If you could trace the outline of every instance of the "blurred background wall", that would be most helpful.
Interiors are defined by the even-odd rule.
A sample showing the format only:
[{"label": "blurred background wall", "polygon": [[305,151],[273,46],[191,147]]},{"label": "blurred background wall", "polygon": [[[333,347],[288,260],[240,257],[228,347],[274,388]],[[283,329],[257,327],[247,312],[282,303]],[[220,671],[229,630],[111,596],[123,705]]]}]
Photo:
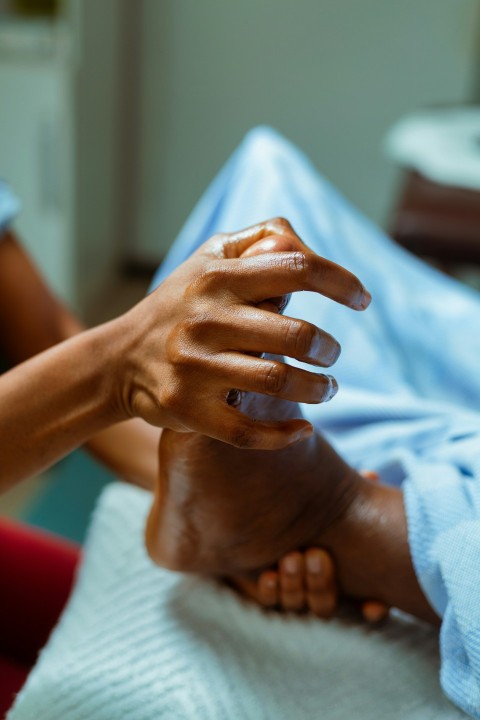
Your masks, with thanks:
[{"label": "blurred background wall", "polygon": [[274,0],[143,0],[140,87],[140,137],[135,231],[130,243],[132,252],[153,258],[170,242],[204,187],[249,128],[260,123],[272,124],[306,151],[317,165],[354,203],[378,223],[384,223],[394,191],[395,171],[382,154],[382,140],[387,130],[403,114],[435,103],[460,103],[474,100],[478,89],[479,2],[472,0]]},{"label": "blurred background wall", "polygon": [[273,125],[307,152],[319,169],[376,222],[384,224],[395,193],[395,169],[381,153],[384,134],[401,115],[433,104],[466,103],[478,99],[480,0],[251,0],[17,0],[0,0],[0,174],[7,177],[24,201],[18,226],[23,238],[55,289],[81,312],[94,321],[124,266],[145,268],[150,273],[173,240],[196,200],[249,128],[263,123]]}]

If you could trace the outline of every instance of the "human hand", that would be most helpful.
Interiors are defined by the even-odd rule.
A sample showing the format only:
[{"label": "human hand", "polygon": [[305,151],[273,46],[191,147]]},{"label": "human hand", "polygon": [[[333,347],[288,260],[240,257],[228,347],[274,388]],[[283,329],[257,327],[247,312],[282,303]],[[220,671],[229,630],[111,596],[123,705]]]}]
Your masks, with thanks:
[{"label": "human hand", "polygon": [[[315,366],[328,367],[337,360],[340,350],[337,341],[322,330],[304,321],[273,314],[260,304],[268,298],[278,298],[299,290],[315,291],[356,310],[366,309],[371,298],[358,279],[345,269],[316,255],[303,244],[286,220],[276,219],[237,233],[218,235],[209,240],[150,295],[116,322],[115,328],[122,338],[118,368],[116,401],[123,417],[139,416],[151,424],[182,432],[197,431],[241,448],[274,449],[284,447],[312,434],[311,425],[305,419],[291,418],[274,422],[267,418],[255,420],[226,402],[231,389],[263,393],[287,400],[318,403],[328,400],[336,391],[336,383],[330,376],[306,371],[275,360],[258,357],[262,353],[284,354]],[[249,249],[261,240],[264,245],[262,254],[249,255]]]},{"label": "human hand", "polygon": [[[257,580],[243,577],[228,578],[227,582],[248,599],[267,609],[283,612],[303,613],[308,612],[321,619],[330,619],[338,609],[340,603],[339,590],[334,562],[330,554],[322,548],[313,547],[303,552],[295,551],[284,556],[275,568],[261,572]],[[385,603],[369,600],[358,602],[358,607],[365,622],[375,624],[388,618],[389,610]]]}]

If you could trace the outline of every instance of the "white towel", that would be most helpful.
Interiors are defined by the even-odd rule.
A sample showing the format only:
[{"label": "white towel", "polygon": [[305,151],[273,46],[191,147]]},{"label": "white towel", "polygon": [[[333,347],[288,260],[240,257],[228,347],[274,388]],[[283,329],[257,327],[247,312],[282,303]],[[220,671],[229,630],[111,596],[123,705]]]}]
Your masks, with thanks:
[{"label": "white towel", "polygon": [[313,619],[286,618],[266,613],[238,599],[231,591],[195,578],[185,578],[153,567],[143,548],[143,526],[151,496],[138,489],[115,483],[105,490],[97,506],[76,588],[60,621],[8,717],[12,720],[191,720],[351,720],[450,720],[465,717],[442,696],[438,681],[437,632],[422,625],[397,618],[381,630],[338,620],[326,623]]},{"label": "white towel", "polygon": [[476,191],[480,191],[480,107],[470,106],[466,107],[425,110],[406,117],[398,121],[387,135],[385,142],[385,150],[388,156],[402,165],[413,168],[434,182]]}]

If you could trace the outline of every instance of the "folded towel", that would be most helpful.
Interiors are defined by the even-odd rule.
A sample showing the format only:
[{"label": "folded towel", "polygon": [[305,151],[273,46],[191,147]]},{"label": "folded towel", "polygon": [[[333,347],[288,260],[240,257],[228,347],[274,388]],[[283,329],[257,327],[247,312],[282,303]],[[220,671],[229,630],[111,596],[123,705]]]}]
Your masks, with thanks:
[{"label": "folded towel", "polygon": [[12,720],[157,720],[164,718],[170,720],[294,720],[298,719],[355,720],[450,720],[466,717],[443,697],[438,682],[438,638],[435,630],[405,618],[395,618],[382,629],[372,629],[345,619],[325,623],[311,618],[285,617],[265,612],[237,598],[230,590],[197,578],[184,577],[153,567],[143,548],[143,527],[150,500],[149,493],[115,482],[104,491],[95,512],[86,547],[85,557],[72,598],[8,717]]}]

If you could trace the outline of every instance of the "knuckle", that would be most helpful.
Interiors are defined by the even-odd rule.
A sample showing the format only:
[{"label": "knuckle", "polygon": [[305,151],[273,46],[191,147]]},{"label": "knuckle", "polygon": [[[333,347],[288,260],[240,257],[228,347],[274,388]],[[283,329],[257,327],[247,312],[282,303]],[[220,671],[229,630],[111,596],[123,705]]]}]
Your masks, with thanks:
[{"label": "knuckle", "polygon": [[315,328],[307,323],[299,321],[288,322],[286,342],[288,347],[295,353],[295,357],[300,357],[308,355],[314,341],[316,334]]},{"label": "knuckle", "polygon": [[209,338],[218,334],[222,327],[218,320],[214,318],[210,312],[204,310],[191,315],[176,325],[169,334],[165,342],[165,350],[167,359],[170,364],[177,368],[188,366],[197,365],[200,360],[204,360],[201,351],[201,346],[204,346]]},{"label": "knuckle", "polygon": [[262,371],[261,384],[264,391],[268,394],[275,395],[281,393],[283,389],[284,389],[288,379],[288,371],[287,366],[281,363],[272,363],[261,369]]},{"label": "knuckle", "polygon": [[225,241],[229,239],[230,235],[225,233],[219,232],[210,237],[210,242],[215,243],[223,244]]},{"label": "knuckle", "polygon": [[286,271],[290,273],[294,273],[302,277],[308,274],[308,262],[306,254],[300,251],[292,252],[285,255],[282,259],[283,266]]},{"label": "knuckle", "polygon": [[257,434],[254,428],[246,424],[236,426],[231,434],[231,444],[239,448],[247,449],[254,446],[257,438]]},{"label": "knuckle", "polygon": [[232,244],[231,239],[229,234],[223,233],[217,233],[210,237],[206,244],[208,250],[213,257],[223,257],[228,256],[229,250]]},{"label": "knuckle", "polygon": [[188,329],[185,322],[183,322],[170,333],[165,343],[165,350],[167,359],[170,365],[177,367],[181,367],[188,363],[189,358],[187,337],[188,333]]},{"label": "knuckle", "polygon": [[290,223],[285,217],[279,216],[277,217],[276,217],[271,220],[271,224],[283,230],[286,230],[293,231]]},{"label": "knuckle", "polygon": [[177,388],[173,385],[170,387],[164,388],[159,397],[159,402],[162,408],[170,413],[174,412],[181,407],[182,401],[180,395]]},{"label": "knuckle", "polygon": [[202,270],[189,287],[189,296],[202,296],[216,289],[224,284],[227,273],[227,268],[225,264],[218,260],[210,260],[202,269]]},{"label": "knuckle", "polygon": [[213,333],[218,330],[219,320],[213,316],[210,312],[205,308],[198,311],[183,322],[180,328],[180,335],[184,344],[189,347],[192,343],[197,344]]}]

